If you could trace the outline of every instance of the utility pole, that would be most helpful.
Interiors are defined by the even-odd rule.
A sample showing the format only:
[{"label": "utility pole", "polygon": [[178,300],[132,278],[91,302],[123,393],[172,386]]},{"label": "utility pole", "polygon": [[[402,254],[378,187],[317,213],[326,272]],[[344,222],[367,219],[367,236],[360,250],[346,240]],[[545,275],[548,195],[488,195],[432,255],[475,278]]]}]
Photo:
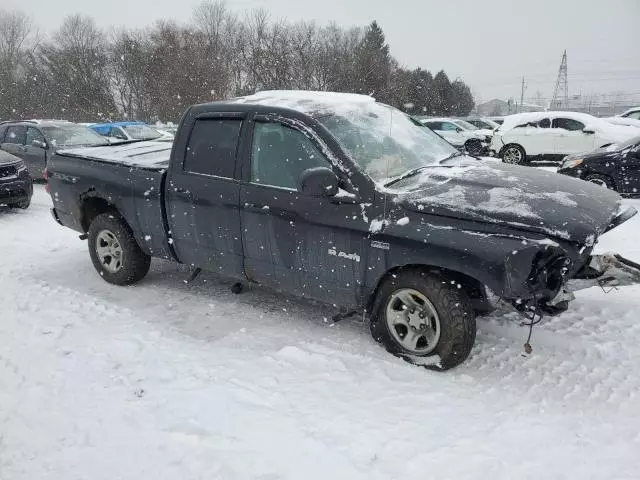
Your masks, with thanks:
[{"label": "utility pole", "polygon": [[520,113],[522,112],[524,95],[525,87],[525,80],[523,75],[522,80],[521,92],[520,105]]}]

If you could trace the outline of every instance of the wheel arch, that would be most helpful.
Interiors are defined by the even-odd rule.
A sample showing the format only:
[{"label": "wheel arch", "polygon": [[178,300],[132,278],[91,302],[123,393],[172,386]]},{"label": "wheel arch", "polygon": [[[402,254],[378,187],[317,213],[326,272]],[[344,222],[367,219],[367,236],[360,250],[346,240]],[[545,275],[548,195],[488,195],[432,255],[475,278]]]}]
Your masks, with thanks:
[{"label": "wheel arch", "polygon": [[392,267],[380,276],[374,288],[369,291],[366,298],[365,307],[368,312],[374,314],[372,311],[379,291],[382,285],[390,278],[404,271],[410,270],[441,275],[444,279],[455,283],[463,288],[468,295],[472,303],[474,309],[479,313],[486,313],[491,312],[492,308],[488,299],[485,285],[479,280],[464,273],[446,268],[432,265],[420,264],[408,264]]},{"label": "wheel arch", "polygon": [[515,146],[521,148],[524,153],[526,158],[527,154],[526,149],[520,144],[516,142],[510,142],[503,145],[503,146],[500,150],[498,155],[501,159],[504,152],[508,147]]},{"label": "wheel arch", "polygon": [[81,205],[81,225],[84,232],[88,232],[90,225],[94,218],[101,214],[112,212],[122,216],[117,207],[106,199],[90,192],[83,197]]}]

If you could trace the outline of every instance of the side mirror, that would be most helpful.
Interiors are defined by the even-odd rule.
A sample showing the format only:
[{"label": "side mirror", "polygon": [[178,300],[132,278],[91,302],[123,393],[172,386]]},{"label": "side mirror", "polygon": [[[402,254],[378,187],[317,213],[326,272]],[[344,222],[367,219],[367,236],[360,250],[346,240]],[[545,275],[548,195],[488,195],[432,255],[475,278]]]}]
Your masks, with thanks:
[{"label": "side mirror", "polygon": [[31,143],[32,146],[43,149],[47,149],[48,147],[46,143],[47,142],[41,141],[43,140],[33,139]]},{"label": "side mirror", "polygon": [[459,133],[463,131],[463,129],[459,127],[457,127],[456,129],[456,133],[457,132]]},{"label": "side mirror", "polygon": [[337,194],[339,186],[339,179],[331,169],[324,167],[317,167],[315,168],[307,169],[300,175],[298,187],[299,192],[312,196],[321,196],[332,197]]},{"label": "side mirror", "polygon": [[584,127],[582,131],[583,133],[588,134],[595,134],[595,130],[594,130],[590,127]]}]

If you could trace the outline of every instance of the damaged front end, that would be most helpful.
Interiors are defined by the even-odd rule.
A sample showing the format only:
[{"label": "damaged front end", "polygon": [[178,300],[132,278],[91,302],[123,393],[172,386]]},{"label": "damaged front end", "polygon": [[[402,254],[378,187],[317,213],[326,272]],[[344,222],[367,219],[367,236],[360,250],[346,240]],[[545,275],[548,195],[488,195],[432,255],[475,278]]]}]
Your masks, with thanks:
[{"label": "damaged front end", "polygon": [[[528,317],[548,315],[553,316],[564,312],[575,297],[574,292],[595,286],[607,289],[640,284],[640,265],[617,254],[611,253],[590,255],[577,265],[583,265],[576,270],[576,266],[562,248],[547,247],[534,257],[532,268],[527,280],[527,285],[530,295],[525,299],[512,300],[512,305],[521,313]],[[619,211],[602,233],[607,232],[633,217],[637,212],[635,208],[630,207]],[[592,245],[583,247],[591,249]]]}]

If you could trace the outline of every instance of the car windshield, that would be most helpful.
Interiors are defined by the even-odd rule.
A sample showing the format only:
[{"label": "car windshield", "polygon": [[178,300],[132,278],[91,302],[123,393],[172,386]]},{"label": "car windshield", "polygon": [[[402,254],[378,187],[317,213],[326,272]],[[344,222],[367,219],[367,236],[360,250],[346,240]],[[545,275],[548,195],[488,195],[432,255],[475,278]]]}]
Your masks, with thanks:
[{"label": "car windshield", "polygon": [[640,145],[640,136],[636,136],[626,141],[621,143],[616,143],[610,147],[616,150],[622,150],[639,145]]},{"label": "car windshield", "polygon": [[108,140],[89,128],[84,126],[76,125],[63,125],[59,126],[45,126],[41,128],[43,133],[50,143],[56,146],[105,145],[109,144]]},{"label": "car windshield", "polygon": [[318,119],[333,135],[344,149],[367,175],[371,177],[375,182],[384,184],[417,168],[434,165],[455,154],[457,150],[440,137],[418,122],[400,111],[387,105],[375,103],[360,108],[324,116]]},{"label": "car windshield", "polygon": [[462,120],[454,120],[454,123],[466,130],[476,130],[479,128],[474,125],[466,121]]},{"label": "car windshield", "polygon": [[139,140],[150,140],[159,138],[161,135],[158,131],[144,124],[133,124],[129,125],[121,126],[127,133],[130,136],[134,139]]}]

